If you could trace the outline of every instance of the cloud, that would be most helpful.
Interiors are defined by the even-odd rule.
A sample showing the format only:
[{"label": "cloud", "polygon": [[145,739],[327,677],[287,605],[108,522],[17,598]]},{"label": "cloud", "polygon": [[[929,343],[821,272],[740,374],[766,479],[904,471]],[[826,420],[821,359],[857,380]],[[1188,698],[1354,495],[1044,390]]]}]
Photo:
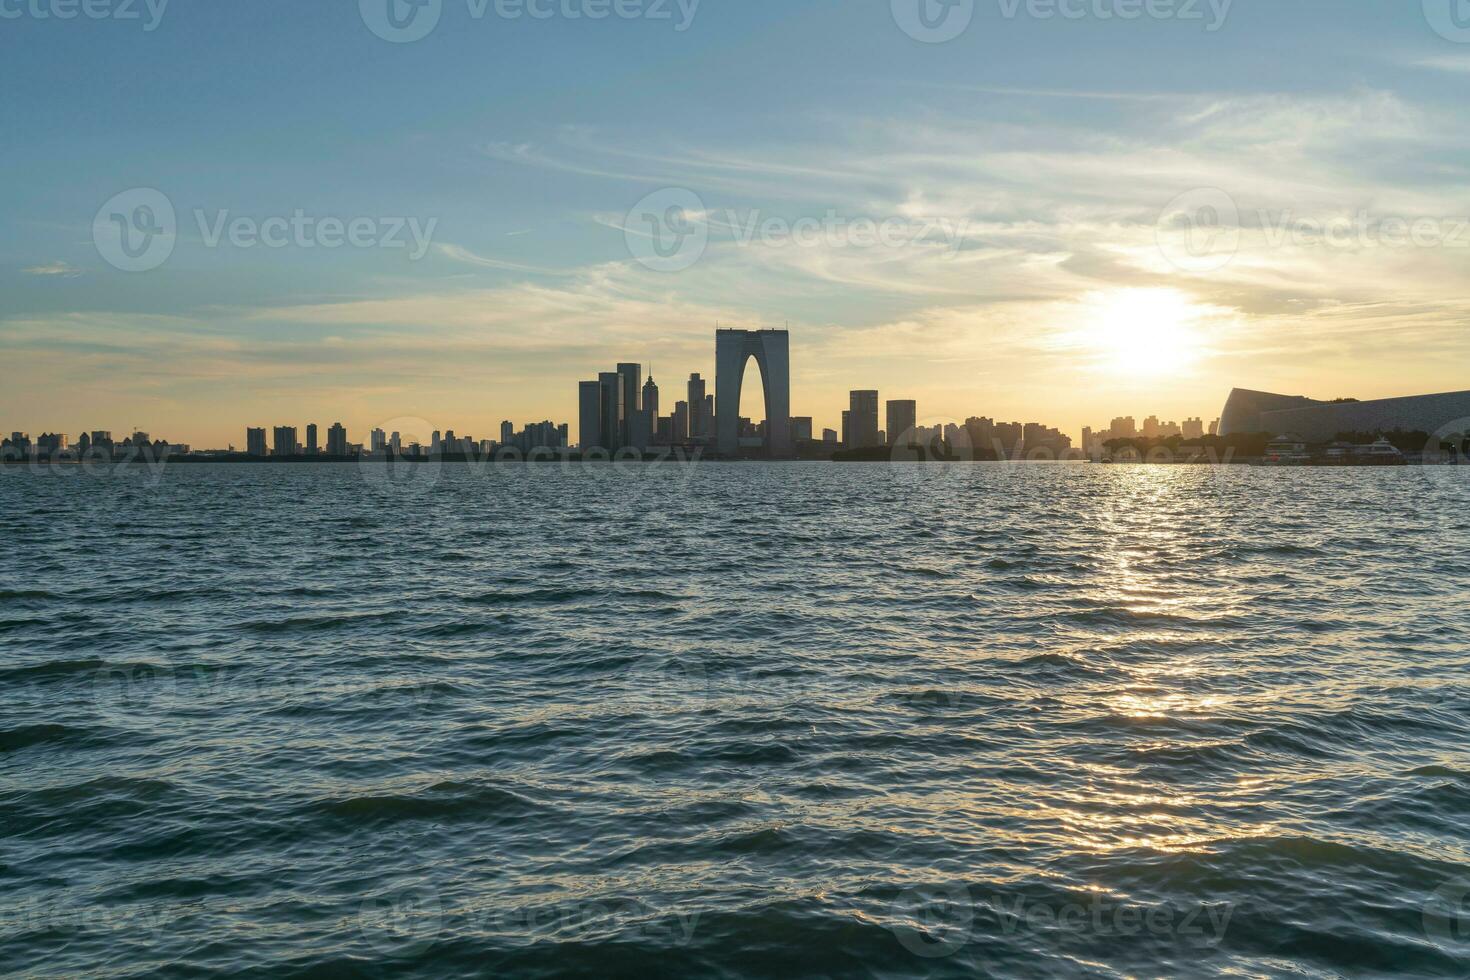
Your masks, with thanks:
[{"label": "cloud", "polygon": [[1413,66],[1433,70],[1454,73],[1470,73],[1470,55],[1441,55],[1416,59],[1408,62]]},{"label": "cloud", "polygon": [[[799,340],[794,366],[801,412],[832,426],[846,388],[872,384],[920,394],[929,410],[1027,413],[1053,424],[1074,422],[1132,405],[1136,388],[1109,389],[1092,369],[1102,358],[1085,328],[1110,295],[1129,290],[1172,290],[1196,312],[1201,353],[1191,374],[1177,378],[1181,413],[1206,414],[1232,385],[1366,395],[1457,385],[1448,378],[1469,352],[1470,302],[1459,287],[1470,264],[1470,233],[1454,226],[1470,219],[1469,135],[1434,109],[1367,88],[1329,96],[1228,93],[1120,98],[1117,112],[1093,98],[1072,114],[1033,101],[1075,101],[1056,91],[999,108],[983,99],[948,113],[930,104],[906,118],[833,118],[795,137],[703,145],[568,126],[535,143],[493,144],[482,149],[499,164],[600,178],[577,251],[595,259],[562,270],[520,260],[514,239],[435,247],[438,259],[506,275],[363,282],[334,301],[265,300],[257,307],[199,309],[177,321],[92,315],[0,322],[0,347],[45,359],[58,343],[110,363],[135,358],[149,377],[239,379],[274,390],[307,384],[326,398],[348,390],[379,414],[395,412],[405,389],[515,398],[505,415],[571,417],[576,380],[619,358],[708,371],[713,325],[778,326],[789,318]],[[659,186],[687,186],[704,200],[709,246],[695,266],[673,275],[645,269],[628,256],[623,230],[628,209]],[[1238,205],[1240,246],[1229,263],[1206,272],[1177,268],[1160,249],[1158,224],[1168,202],[1197,188],[1219,188]],[[951,247],[877,246],[842,236],[797,244],[789,235],[742,237],[749,220],[823,218],[831,211],[844,222],[941,220],[960,232]],[[1432,218],[1466,247],[1397,247],[1375,239],[1383,220]],[[1367,239],[1326,246],[1282,232],[1294,223],[1350,220],[1366,212]]]},{"label": "cloud", "polygon": [[73,278],[81,275],[83,271],[64,262],[59,260],[54,262],[22,269],[23,273],[34,276],[49,276]]}]

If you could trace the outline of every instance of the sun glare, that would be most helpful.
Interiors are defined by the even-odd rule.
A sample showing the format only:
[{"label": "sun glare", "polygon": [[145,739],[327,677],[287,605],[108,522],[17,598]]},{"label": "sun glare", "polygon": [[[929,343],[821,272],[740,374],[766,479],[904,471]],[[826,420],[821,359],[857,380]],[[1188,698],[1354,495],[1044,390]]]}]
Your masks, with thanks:
[{"label": "sun glare", "polygon": [[1083,332],[1082,343],[1096,351],[1102,366],[1110,370],[1128,373],[1159,374],[1183,369],[1194,361],[1200,342],[1196,324],[1205,311],[1191,302],[1184,294],[1172,289],[1127,289],[1098,294],[1089,321]]}]

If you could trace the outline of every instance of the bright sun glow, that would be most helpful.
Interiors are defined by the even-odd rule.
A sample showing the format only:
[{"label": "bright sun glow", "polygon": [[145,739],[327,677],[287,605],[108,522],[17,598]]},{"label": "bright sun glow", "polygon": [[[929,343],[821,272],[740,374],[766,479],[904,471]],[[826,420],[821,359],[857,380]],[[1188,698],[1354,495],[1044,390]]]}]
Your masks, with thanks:
[{"label": "bright sun glow", "polygon": [[1205,312],[1176,289],[1121,289],[1096,295],[1090,317],[1081,339],[1084,345],[1096,351],[1107,369],[1127,373],[1157,375],[1179,370],[1194,362],[1200,343],[1196,323]]}]

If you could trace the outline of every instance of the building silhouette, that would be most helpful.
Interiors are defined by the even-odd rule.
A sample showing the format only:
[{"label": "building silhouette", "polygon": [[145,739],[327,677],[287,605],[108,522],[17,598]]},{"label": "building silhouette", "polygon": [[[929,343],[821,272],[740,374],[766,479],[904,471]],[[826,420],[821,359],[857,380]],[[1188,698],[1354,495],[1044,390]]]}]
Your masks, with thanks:
[{"label": "building silhouette", "polygon": [[912,400],[889,400],[886,404],[886,425],[887,441],[889,445],[911,444],[915,441],[914,432],[917,422],[916,402]]},{"label": "building silhouette", "polygon": [[789,333],[784,330],[716,330],[716,363],[715,420],[718,450],[722,455],[735,456],[740,450],[739,412],[746,364],[753,357],[760,371],[767,423],[764,438],[764,447],[769,457],[782,458],[791,456],[790,417],[790,368]]},{"label": "building silhouette", "polygon": [[281,457],[297,456],[297,429],[293,426],[276,426],[273,431],[273,455]]},{"label": "building silhouette", "polygon": [[850,400],[848,424],[849,434],[846,446],[850,449],[857,449],[874,447],[880,444],[879,431],[879,392],[875,390],[852,390],[850,394]]}]

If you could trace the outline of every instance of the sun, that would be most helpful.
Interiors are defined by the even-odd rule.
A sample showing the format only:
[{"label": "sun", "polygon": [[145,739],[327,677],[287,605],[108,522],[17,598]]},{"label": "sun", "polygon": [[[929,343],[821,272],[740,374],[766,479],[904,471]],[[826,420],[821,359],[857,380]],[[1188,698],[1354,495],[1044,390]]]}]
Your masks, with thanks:
[{"label": "sun", "polygon": [[1097,354],[1100,364],[1107,369],[1125,373],[1155,375],[1179,371],[1193,363],[1202,345],[1197,323],[1208,312],[1177,290],[1164,288],[1130,288],[1101,293],[1092,298],[1079,341]]}]

